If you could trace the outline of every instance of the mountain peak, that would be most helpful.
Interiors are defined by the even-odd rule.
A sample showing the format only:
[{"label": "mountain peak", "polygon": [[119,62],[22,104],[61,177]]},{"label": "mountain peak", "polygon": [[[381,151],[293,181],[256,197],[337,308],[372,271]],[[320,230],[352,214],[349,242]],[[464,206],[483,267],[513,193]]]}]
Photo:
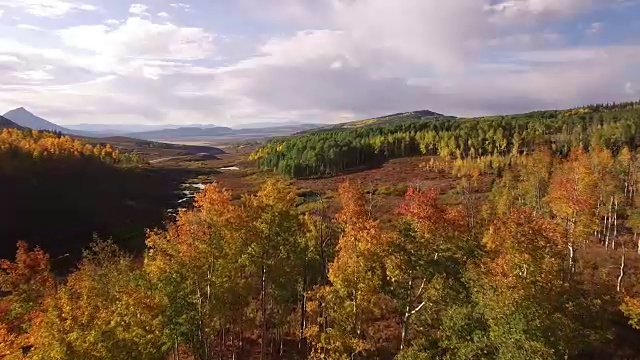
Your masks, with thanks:
[{"label": "mountain peak", "polygon": [[74,133],[70,130],[48,121],[35,115],[27,110],[23,107],[19,107],[4,114],[4,117],[13,122],[21,126],[37,130],[41,130],[58,131],[65,133]]},{"label": "mountain peak", "polygon": [[9,114],[14,114],[18,113],[29,114],[33,114],[25,108],[23,107],[19,107],[17,108],[16,108],[6,113]]}]

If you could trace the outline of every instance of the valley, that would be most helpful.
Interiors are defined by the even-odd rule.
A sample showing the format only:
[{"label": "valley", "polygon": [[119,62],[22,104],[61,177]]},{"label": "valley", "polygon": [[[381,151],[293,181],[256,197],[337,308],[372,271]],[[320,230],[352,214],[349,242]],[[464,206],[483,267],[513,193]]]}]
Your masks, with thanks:
[{"label": "valley", "polygon": [[0,0],[0,360],[640,360],[640,17],[640,0],[261,0],[213,1]]},{"label": "valley", "polygon": [[[8,333],[31,347],[34,358],[48,358],[61,342],[84,358],[93,358],[93,349],[105,346],[102,334],[81,343],[70,335],[60,338],[52,335],[82,329],[86,320],[75,309],[93,308],[90,328],[111,331],[114,321],[124,324],[113,334],[136,358],[165,359],[262,358],[283,359],[340,358],[356,351],[359,359],[421,359],[430,354],[448,353],[453,358],[493,358],[526,359],[538,351],[541,358],[592,358],[625,359],[639,355],[637,324],[640,271],[640,206],[639,103],[635,102],[482,118],[454,118],[426,111],[409,112],[353,122],[266,140],[244,139],[239,142],[208,139],[183,145],[124,137],[96,138],[22,129],[8,121],[0,137],[0,176],[2,257],[10,259],[18,242],[15,262],[0,262],[0,269],[24,269],[0,272],[1,284],[22,284],[12,278],[26,273],[29,298],[16,297],[21,292],[10,287],[0,304],[18,314],[10,320],[22,325]],[[75,306],[63,317],[57,309],[72,300]],[[122,347],[106,345],[110,356],[118,357]],[[31,307],[41,322],[22,310]],[[52,288],[53,275],[61,280]],[[524,350],[511,348],[516,341]]]}]

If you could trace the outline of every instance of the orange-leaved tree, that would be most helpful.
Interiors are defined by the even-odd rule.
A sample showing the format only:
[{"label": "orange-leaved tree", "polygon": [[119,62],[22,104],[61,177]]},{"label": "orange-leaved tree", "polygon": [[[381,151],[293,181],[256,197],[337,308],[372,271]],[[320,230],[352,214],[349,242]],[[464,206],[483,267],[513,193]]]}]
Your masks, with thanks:
[{"label": "orange-leaved tree", "polygon": [[152,294],[152,284],[131,257],[123,253],[113,243],[97,241],[93,244],[89,250],[84,253],[84,257],[77,270],[67,277],[66,283],[60,286],[56,294],[46,301],[46,309],[33,331],[34,346],[29,358],[39,360],[89,359],[102,360],[120,359],[127,360],[152,360],[162,358],[168,350],[163,319],[165,304]]},{"label": "orange-leaved tree", "polygon": [[573,149],[568,159],[553,172],[550,185],[549,194],[546,199],[553,214],[566,231],[566,243],[569,251],[568,262],[568,279],[575,270],[576,262],[576,247],[579,241],[585,242],[598,228],[597,215],[598,194],[597,187],[597,181],[591,167],[589,156],[580,148]]},{"label": "orange-leaved tree", "polygon": [[166,304],[166,327],[177,354],[179,345],[185,345],[197,359],[207,360],[213,358],[215,350],[221,345],[224,330],[235,348],[240,343],[233,338],[241,338],[244,327],[244,309],[249,304],[251,286],[244,266],[239,260],[246,249],[247,217],[240,207],[233,203],[229,193],[216,184],[210,184],[196,198],[195,209],[181,212],[175,222],[169,224],[166,231],[159,230],[149,231],[147,238],[148,251],[145,260],[145,269],[155,285],[156,293]]},{"label": "orange-leaved tree", "polygon": [[573,302],[563,281],[563,269],[565,240],[560,225],[525,208],[516,208],[505,217],[497,219],[486,233],[483,241],[488,252],[486,257],[475,266],[470,276],[474,285],[474,296],[488,326],[488,335],[492,350],[498,358],[511,359],[563,359],[567,355],[580,348],[580,344],[571,336],[577,334],[571,311]]},{"label": "orange-leaved tree", "polygon": [[307,334],[312,345],[312,357],[320,359],[353,359],[384,352],[394,341],[398,334],[392,328],[397,328],[398,320],[393,311],[393,301],[381,291],[387,277],[384,261],[390,238],[389,234],[383,231],[379,223],[370,216],[370,209],[360,186],[351,182],[344,182],[339,189],[340,202],[343,207],[336,217],[342,231],[337,246],[335,260],[329,265],[329,277],[330,285],[320,287],[309,295],[313,299],[309,306],[311,324],[307,330]]},{"label": "orange-leaved tree", "polygon": [[402,220],[386,262],[402,326],[400,347],[402,356],[418,353],[435,355],[440,351],[445,351],[455,357],[472,357],[480,351],[479,346],[472,341],[463,340],[474,338],[468,329],[477,327],[471,314],[473,310],[473,299],[464,279],[466,268],[480,253],[479,242],[474,239],[473,232],[469,227],[464,208],[460,206],[443,205],[440,201],[438,191],[434,189],[422,191],[410,188],[399,208]]},{"label": "orange-leaved tree", "polygon": [[19,241],[15,261],[0,260],[0,291],[2,295],[0,299],[0,358],[18,358],[32,346],[34,339],[32,335],[34,323],[41,317],[45,300],[55,292],[55,284],[54,277],[50,270],[50,260],[48,255],[38,248],[30,251],[27,244]]},{"label": "orange-leaved tree", "polygon": [[261,358],[267,358],[267,345],[273,337],[270,330],[274,330],[279,346],[278,352],[282,353],[282,333],[297,331],[297,325],[288,324],[287,319],[294,310],[301,298],[304,276],[303,268],[307,251],[302,222],[295,207],[296,196],[293,188],[282,179],[268,180],[255,196],[245,196],[243,200],[243,211],[247,217],[247,227],[246,248],[239,261],[245,266],[253,284],[259,284],[254,293],[259,299],[259,316],[261,339]]}]

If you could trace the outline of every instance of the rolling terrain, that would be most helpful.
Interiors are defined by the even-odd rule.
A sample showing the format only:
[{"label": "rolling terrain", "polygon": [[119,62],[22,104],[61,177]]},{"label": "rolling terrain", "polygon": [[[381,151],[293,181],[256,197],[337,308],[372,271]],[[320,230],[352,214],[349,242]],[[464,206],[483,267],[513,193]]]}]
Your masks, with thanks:
[{"label": "rolling terrain", "polygon": [[[58,140],[85,152],[86,158],[71,152],[55,161],[25,152],[22,159],[29,166],[10,166],[0,185],[10,217],[9,239],[24,238],[47,249],[57,270],[88,241],[92,231],[134,254],[131,258],[100,241],[55,293],[54,301],[68,305],[70,315],[91,308],[89,331],[83,318],[59,314],[57,309],[38,304],[47,315],[33,340],[36,355],[59,349],[57,340],[85,355],[86,341],[71,335],[113,330],[114,320],[120,324],[115,336],[140,358],[177,358],[310,359],[319,352],[337,360],[358,352],[357,359],[427,359],[445,354],[455,359],[528,359],[532,353],[548,359],[631,359],[639,357],[638,331],[628,324],[640,295],[640,250],[636,235],[640,232],[640,172],[638,102],[472,119],[401,114],[343,125],[330,130],[276,139],[266,144],[250,143],[225,148],[225,152],[122,137],[86,140],[101,151]],[[119,166],[105,144],[126,151],[144,152],[151,161],[133,166]],[[109,354],[122,354],[120,346],[105,348]],[[95,346],[103,344],[102,334],[90,339]],[[265,155],[275,161],[265,167]]]},{"label": "rolling terrain", "polygon": [[100,144],[109,144],[126,152],[136,152],[146,159],[151,161],[163,158],[179,156],[194,155],[200,154],[213,155],[223,154],[225,150],[215,147],[207,146],[176,144],[145,140],[123,136],[112,136],[110,137],[98,138],[82,137],[83,140],[89,143]]},{"label": "rolling terrain", "polygon": [[419,110],[407,112],[387,115],[374,118],[358,120],[339,124],[324,126],[299,132],[295,135],[319,133],[320,132],[328,132],[361,128],[392,126],[407,123],[412,123],[429,120],[436,118],[440,118],[444,119],[449,118],[455,118],[455,117],[443,115],[429,110]]}]

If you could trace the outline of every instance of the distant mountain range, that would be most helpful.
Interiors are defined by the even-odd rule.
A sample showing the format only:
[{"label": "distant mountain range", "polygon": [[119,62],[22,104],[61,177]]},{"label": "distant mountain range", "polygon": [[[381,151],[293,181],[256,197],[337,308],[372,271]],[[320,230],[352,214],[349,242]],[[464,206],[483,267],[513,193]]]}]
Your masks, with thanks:
[{"label": "distant mountain range", "polygon": [[21,106],[4,114],[5,123],[0,122],[0,128],[20,126],[34,129],[56,131],[67,134],[88,137],[103,138],[117,136],[121,136],[152,141],[165,141],[176,142],[216,140],[239,140],[258,139],[314,132],[332,131],[372,126],[382,126],[406,122],[411,122],[446,116],[429,110],[423,110],[394,114],[373,118],[332,125],[320,124],[309,124],[292,122],[274,123],[267,122],[248,124],[241,128],[234,128],[212,125],[201,124],[184,126],[176,125],[92,124],[80,124],[63,127],[35,115]]},{"label": "distant mountain range", "polygon": [[[248,124],[246,128],[232,129],[232,128],[213,125],[190,125],[186,126],[176,125],[151,125],[119,124],[81,124],[64,127],[37,116],[24,108],[20,107],[6,113],[4,117],[15,124],[32,129],[55,131],[66,134],[100,138],[116,136],[124,136],[147,140],[184,141],[190,140],[194,141],[212,139],[251,139],[290,135],[299,132],[324,126],[321,124],[279,123],[260,123]],[[8,123],[5,127],[9,127]]]},{"label": "distant mountain range", "polygon": [[182,127],[171,129],[165,129],[153,131],[130,133],[127,136],[143,139],[160,141],[161,140],[169,141],[182,140],[202,140],[215,138],[222,139],[254,139],[278,136],[287,136],[302,131],[318,128],[323,125],[313,124],[299,124],[295,125],[287,125],[271,127],[257,128],[248,128],[234,129],[227,127]]}]

